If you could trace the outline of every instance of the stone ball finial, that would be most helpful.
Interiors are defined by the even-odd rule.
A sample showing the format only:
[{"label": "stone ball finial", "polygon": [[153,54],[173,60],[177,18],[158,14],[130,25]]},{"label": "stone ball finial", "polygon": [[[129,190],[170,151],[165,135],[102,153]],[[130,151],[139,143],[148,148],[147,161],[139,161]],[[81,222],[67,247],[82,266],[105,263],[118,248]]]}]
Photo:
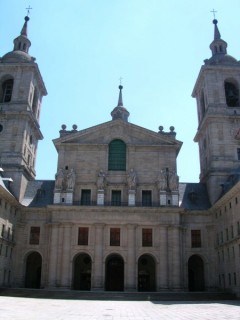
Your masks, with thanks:
[{"label": "stone ball finial", "polygon": [[170,126],[170,128],[169,128],[171,132],[174,132],[175,129],[174,126]]},{"label": "stone ball finial", "polygon": [[77,125],[75,124],[73,124],[72,127],[73,130],[77,130]]},{"label": "stone ball finial", "polygon": [[164,128],[163,126],[159,126],[159,131],[162,132]]},{"label": "stone ball finial", "polygon": [[62,124],[61,128],[63,129],[61,130],[66,130],[67,126],[64,124]]}]

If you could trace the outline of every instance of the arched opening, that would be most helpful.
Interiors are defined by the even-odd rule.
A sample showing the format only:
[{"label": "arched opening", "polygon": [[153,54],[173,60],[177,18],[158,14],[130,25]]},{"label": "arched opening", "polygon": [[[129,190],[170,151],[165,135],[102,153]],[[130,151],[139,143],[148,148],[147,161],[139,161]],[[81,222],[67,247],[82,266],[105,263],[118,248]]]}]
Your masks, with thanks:
[{"label": "arched opening", "polygon": [[25,287],[28,288],[32,288],[39,289],[41,284],[41,277],[42,263],[42,259],[41,255],[37,252],[32,252],[27,256],[26,263],[25,283]]},{"label": "arched opening", "polygon": [[229,81],[225,81],[224,88],[225,86],[225,90],[226,102],[229,107],[239,107],[239,91],[237,85],[234,83]]},{"label": "arched opening", "polygon": [[109,145],[108,164],[108,170],[113,170],[117,171],[117,170],[121,171],[125,171],[126,169],[126,145],[123,141],[119,139],[114,139]]},{"label": "arched opening", "polygon": [[189,258],[188,263],[188,283],[189,291],[203,291],[205,290],[204,271],[204,263],[201,257],[197,255],[193,255]]},{"label": "arched opening", "polygon": [[91,282],[92,262],[91,257],[87,254],[86,253],[82,253],[82,254],[77,255],[74,260],[73,267],[73,273],[72,288],[75,290],[91,290]]},{"label": "arched opening", "polygon": [[106,259],[105,274],[105,290],[110,291],[123,291],[124,289],[124,261],[122,257],[118,255],[111,255]]},{"label": "arched opening", "polygon": [[12,97],[13,85],[14,82],[13,79],[9,79],[5,80],[2,84],[2,88],[1,88],[2,93],[1,102],[10,102]]},{"label": "arched opening", "polygon": [[152,256],[146,254],[141,256],[138,260],[138,291],[155,291],[156,289],[156,268],[155,261]]},{"label": "arched opening", "polygon": [[203,118],[205,114],[206,107],[205,106],[205,100],[204,93],[202,90],[200,102],[201,110],[201,118]]}]

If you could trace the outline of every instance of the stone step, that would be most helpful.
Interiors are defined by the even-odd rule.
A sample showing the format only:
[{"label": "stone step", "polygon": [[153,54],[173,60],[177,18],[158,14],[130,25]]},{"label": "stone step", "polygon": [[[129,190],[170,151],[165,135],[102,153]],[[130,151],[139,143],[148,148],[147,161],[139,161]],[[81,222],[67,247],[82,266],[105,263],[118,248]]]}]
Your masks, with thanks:
[{"label": "stone step", "polygon": [[11,288],[0,288],[0,296],[22,297],[33,298],[60,299],[85,300],[114,300],[119,301],[123,300],[130,301],[194,301],[207,301],[228,300],[232,300],[236,299],[235,295],[229,293],[223,292],[129,292],[91,291],[60,290],[33,289]]}]

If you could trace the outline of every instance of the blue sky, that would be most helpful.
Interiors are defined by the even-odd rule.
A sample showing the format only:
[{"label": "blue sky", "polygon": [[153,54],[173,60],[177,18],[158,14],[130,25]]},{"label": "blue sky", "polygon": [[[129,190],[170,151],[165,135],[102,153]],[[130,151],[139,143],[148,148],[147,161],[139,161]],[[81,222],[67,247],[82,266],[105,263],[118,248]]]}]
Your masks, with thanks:
[{"label": "blue sky", "polygon": [[157,132],[161,124],[167,132],[173,124],[177,133],[177,139],[184,142],[178,158],[178,173],[182,182],[198,182],[199,168],[198,146],[193,141],[197,128],[196,102],[191,95],[197,76],[204,59],[211,57],[209,45],[213,39],[212,9],[217,10],[218,25],[223,39],[228,42],[228,53],[238,59],[240,51],[240,1],[203,0],[199,1],[187,0],[178,1],[174,0],[58,0],[45,1],[33,0],[29,3],[21,0],[9,0],[0,2],[0,56],[13,49],[13,38],[18,36],[22,27],[26,13],[25,7],[31,6],[28,36],[32,43],[30,54],[36,58],[49,94],[43,99],[40,123],[45,140],[39,142],[36,171],[38,179],[53,179],[57,168],[57,153],[51,140],[57,138],[62,124],[66,124],[69,130],[75,123],[79,130],[111,120],[110,113],[117,103],[119,78],[122,77],[124,105],[130,113],[130,122]]}]

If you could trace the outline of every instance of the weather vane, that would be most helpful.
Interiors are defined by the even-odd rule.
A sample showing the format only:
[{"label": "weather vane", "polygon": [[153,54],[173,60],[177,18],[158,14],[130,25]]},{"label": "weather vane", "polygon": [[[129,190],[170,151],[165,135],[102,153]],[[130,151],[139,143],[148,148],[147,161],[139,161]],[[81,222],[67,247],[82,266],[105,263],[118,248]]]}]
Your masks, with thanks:
[{"label": "weather vane", "polygon": [[213,13],[214,19],[216,18],[215,13],[216,15],[217,11],[213,9],[211,12]]},{"label": "weather vane", "polygon": [[29,5],[27,9],[26,7],[27,12],[27,16],[29,16],[30,12],[30,10],[33,8],[29,6],[31,5]]}]

